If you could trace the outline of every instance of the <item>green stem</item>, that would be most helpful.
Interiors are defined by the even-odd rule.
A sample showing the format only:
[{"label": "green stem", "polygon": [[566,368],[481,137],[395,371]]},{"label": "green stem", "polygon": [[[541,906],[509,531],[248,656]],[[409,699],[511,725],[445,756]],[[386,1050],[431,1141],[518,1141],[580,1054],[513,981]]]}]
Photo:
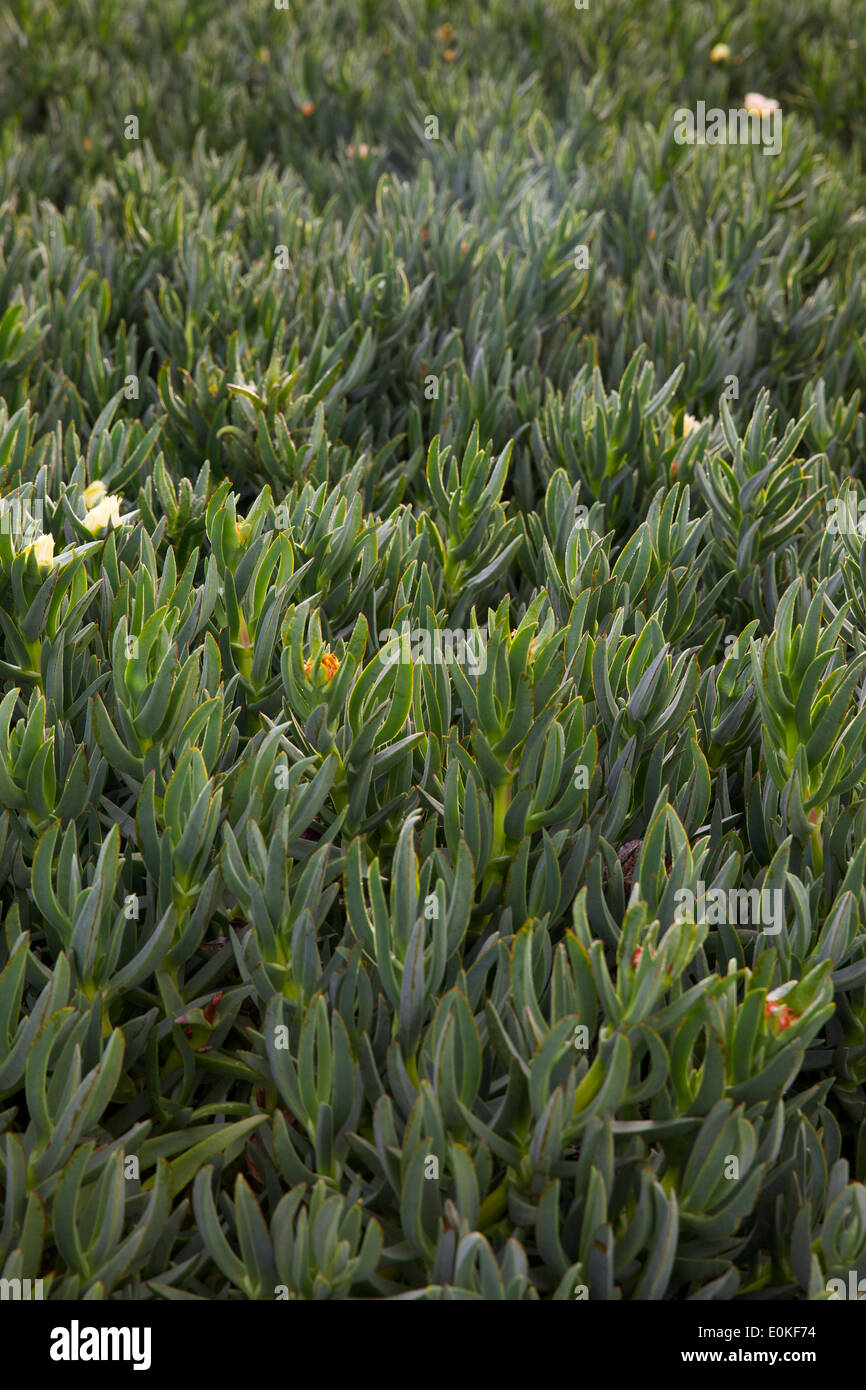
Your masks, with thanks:
[{"label": "green stem", "polygon": [[822,824],[822,813],[812,813],[818,817],[813,823],[810,835],[812,848],[813,867],[816,874],[820,875],[823,871],[823,847]]},{"label": "green stem", "polygon": [[512,800],[512,782],[510,777],[494,791],[494,854],[501,854],[505,846],[506,838],[504,823],[505,817]]},{"label": "green stem", "polygon": [[413,1086],[418,1090],[420,1083],[417,1067],[417,1061],[414,1054],[407,1057],[404,1053],[403,1059],[406,1072]]},{"label": "green stem", "polygon": [[30,667],[33,674],[37,680],[41,680],[41,640],[37,639],[31,642],[25,640],[24,644],[30,663]]},{"label": "green stem", "polygon": [[338,761],[338,767],[331,793],[331,798],[334,808],[338,813],[349,806],[349,796],[345,765],[336,749],[332,749],[336,754]]},{"label": "green stem", "polygon": [[513,785],[511,771],[511,758],[509,757],[507,765],[509,774],[506,780],[495,789],[493,795],[493,837],[490,860],[483,882],[482,888],[484,894],[494,882],[499,881],[500,875],[495,863],[505,851],[507,840],[504,823],[507,812],[512,800]]}]

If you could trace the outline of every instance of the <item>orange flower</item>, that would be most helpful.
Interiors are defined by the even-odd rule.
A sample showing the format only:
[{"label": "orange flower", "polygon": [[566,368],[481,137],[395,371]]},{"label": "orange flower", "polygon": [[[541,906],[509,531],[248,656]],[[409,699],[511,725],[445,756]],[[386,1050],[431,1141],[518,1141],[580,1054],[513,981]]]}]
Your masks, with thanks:
[{"label": "orange flower", "polygon": [[453,61],[456,57],[456,51],[450,48],[443,51],[443,55],[444,59],[449,62]]},{"label": "orange flower", "polygon": [[780,1001],[768,998],[765,1002],[765,1019],[774,1018],[780,1030],[786,1029],[801,1016],[796,1014]]},{"label": "orange flower", "polygon": [[[330,681],[339,669],[340,665],[339,658],[333,653],[326,649],[320,660],[320,665],[325,675],[325,680]],[[303,663],[304,674],[308,679],[312,678],[313,664],[312,660],[308,660]]]},{"label": "orange flower", "polygon": [[203,1015],[206,1021],[211,1024],[214,1022],[217,1007],[224,995],[224,991],[221,991],[212,997],[210,1003],[203,1008]]},{"label": "orange flower", "polygon": [[451,23],[446,21],[436,30],[436,38],[441,42],[448,44],[453,44],[456,39],[456,33]]},{"label": "orange flower", "polygon": [[300,109],[302,114],[306,117],[310,117],[315,111],[315,106],[312,101],[308,101],[303,103]]}]

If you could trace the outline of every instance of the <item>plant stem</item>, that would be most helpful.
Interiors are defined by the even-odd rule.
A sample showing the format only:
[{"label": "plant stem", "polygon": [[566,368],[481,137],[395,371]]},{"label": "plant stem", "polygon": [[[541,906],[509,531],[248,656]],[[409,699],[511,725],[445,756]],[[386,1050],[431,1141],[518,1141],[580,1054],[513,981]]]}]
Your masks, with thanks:
[{"label": "plant stem", "polygon": [[823,870],[823,847],[822,824],[822,814],[818,812],[817,819],[813,822],[810,834],[812,849],[813,868],[816,874],[821,874]]},{"label": "plant stem", "polygon": [[512,774],[512,760],[510,755],[506,765],[509,776],[493,792],[493,838],[490,859],[483,881],[483,891],[485,894],[493,882],[499,881],[500,875],[495,861],[505,852],[507,841],[504,823],[507,812],[512,800],[513,785]]}]

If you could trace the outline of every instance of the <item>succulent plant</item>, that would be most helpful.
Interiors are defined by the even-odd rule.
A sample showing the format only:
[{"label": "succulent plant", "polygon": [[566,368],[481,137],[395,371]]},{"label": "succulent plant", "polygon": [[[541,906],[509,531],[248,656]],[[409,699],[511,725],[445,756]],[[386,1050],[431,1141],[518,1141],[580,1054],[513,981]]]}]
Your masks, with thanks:
[{"label": "succulent plant", "polygon": [[[866,575],[862,134],[866,81],[843,12],[776,0],[727,15],[722,45],[700,5],[624,19],[619,7],[477,5],[451,15],[406,5],[13,1],[0,29],[0,1279],[41,1281],[51,1300],[822,1300],[866,1273]],[[782,153],[676,143],[672,99],[730,104],[740,59],[743,83],[774,90],[785,114]]]}]

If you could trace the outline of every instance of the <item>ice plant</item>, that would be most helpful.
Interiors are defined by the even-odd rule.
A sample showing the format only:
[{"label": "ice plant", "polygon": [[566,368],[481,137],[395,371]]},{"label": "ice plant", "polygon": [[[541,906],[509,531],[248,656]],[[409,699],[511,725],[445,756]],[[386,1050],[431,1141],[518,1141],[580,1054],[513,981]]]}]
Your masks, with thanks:
[{"label": "ice plant", "polygon": [[[440,6],[54,4],[15,2],[3,49],[0,352],[0,1295],[36,1278],[57,1302],[213,1301],[290,1300],[713,1302],[811,1302],[866,1270],[866,332],[862,86],[845,6],[763,7],[699,24],[644,5],[639,26],[610,4],[526,6],[511,18],[468,0],[456,28]],[[701,141],[679,143],[672,94],[692,103]],[[763,38],[788,27],[772,79],[759,77]],[[779,111],[801,108],[779,160]],[[773,97],[730,89],[737,80],[776,82]]]},{"label": "ice plant", "polygon": [[55,542],[54,537],[51,533],[38,536],[36,540],[26,545],[21,553],[25,556],[32,556],[38,568],[43,571],[49,570],[54,562],[55,556]]},{"label": "ice plant", "polygon": [[765,1006],[765,1018],[773,1021],[780,1031],[784,1031],[800,1017],[791,1011],[785,1004],[780,1001],[767,998]]},{"label": "ice plant", "polygon": [[[331,681],[339,669],[340,665],[338,657],[327,648],[318,659],[318,668],[322,673],[326,682]],[[304,673],[309,679],[313,679],[316,663],[312,658],[304,662]]]},{"label": "ice plant", "polygon": [[[795,834],[811,840],[815,865],[820,868],[823,858],[821,830],[825,811],[832,797],[847,794],[866,774],[866,706],[855,692],[863,677],[866,654],[848,655],[843,633],[845,610],[825,622],[826,583],[820,583],[806,606],[802,579],[791,584],[779,601],[773,632],[763,643],[751,642],[752,671],[763,728],[763,749],[770,775],[779,791],[784,793],[788,822]],[[798,606],[802,621],[794,623]]]},{"label": "ice plant", "polygon": [[88,511],[97,507],[100,502],[107,497],[107,489],[105,484],[100,480],[95,480],[84,489],[83,496],[85,506]]},{"label": "ice plant", "polygon": [[106,530],[110,526],[119,526],[122,521],[120,511],[123,499],[119,496],[111,495],[106,495],[96,502],[88,511],[83,523],[86,529],[95,535]]}]

